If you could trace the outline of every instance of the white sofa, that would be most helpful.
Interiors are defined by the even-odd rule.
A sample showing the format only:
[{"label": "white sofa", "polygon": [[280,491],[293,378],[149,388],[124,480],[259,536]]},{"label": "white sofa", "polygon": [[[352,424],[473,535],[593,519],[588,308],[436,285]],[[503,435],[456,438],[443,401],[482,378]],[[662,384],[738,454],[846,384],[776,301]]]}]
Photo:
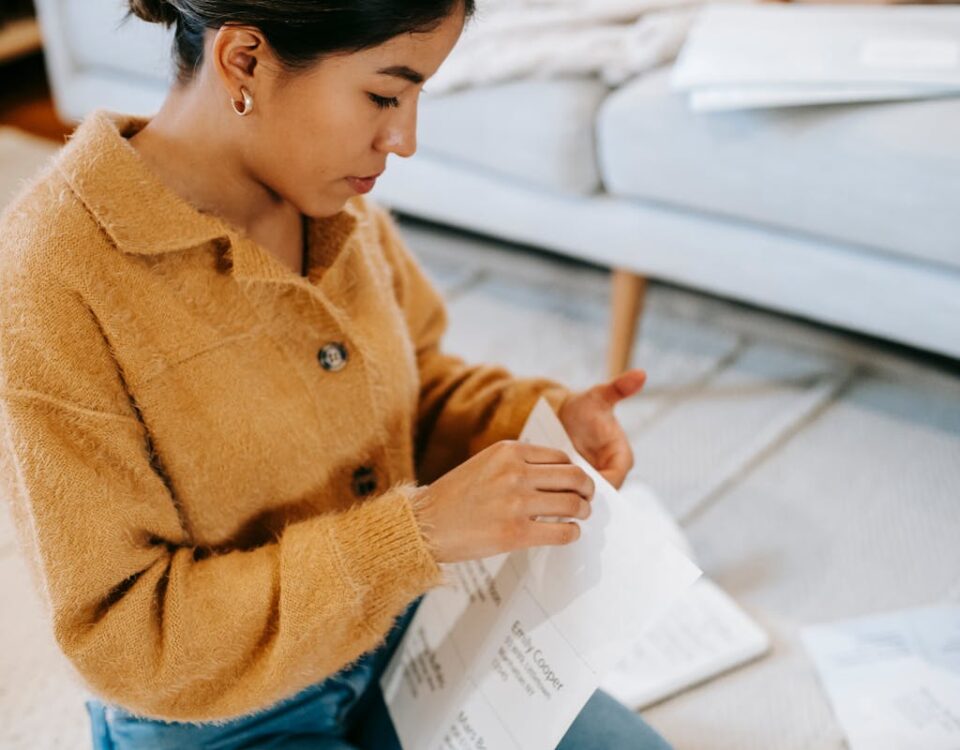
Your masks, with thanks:
[{"label": "white sofa", "polygon": [[[376,197],[401,212],[585,259],[614,270],[610,370],[626,366],[646,277],[662,279],[960,359],[960,98],[916,102],[703,115],[689,113],[682,98],[668,90],[668,72],[658,71],[612,92],[595,79],[523,81],[423,100],[419,154],[412,160],[392,164],[376,189]],[[55,99],[62,118],[76,121],[96,106],[146,114],[157,109],[170,82],[169,32],[134,18],[118,28],[126,3],[121,0],[37,0]]]},{"label": "white sofa", "polygon": [[924,102],[700,115],[690,114],[682,97],[670,91],[665,69],[610,93],[599,82],[584,80],[521,82],[448,96],[424,106],[420,154],[384,174],[378,195],[401,211],[565,253],[638,275],[667,280],[956,357],[960,348],[960,98]]}]

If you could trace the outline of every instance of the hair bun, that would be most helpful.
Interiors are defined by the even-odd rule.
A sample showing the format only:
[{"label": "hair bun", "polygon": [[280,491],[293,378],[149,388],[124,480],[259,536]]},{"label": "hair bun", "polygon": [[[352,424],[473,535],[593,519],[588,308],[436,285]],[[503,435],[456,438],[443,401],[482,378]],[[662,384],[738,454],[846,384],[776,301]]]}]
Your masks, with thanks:
[{"label": "hair bun", "polygon": [[173,25],[179,19],[179,9],[168,0],[129,0],[130,10],[133,14],[147,22],[156,23],[161,23],[167,26]]}]

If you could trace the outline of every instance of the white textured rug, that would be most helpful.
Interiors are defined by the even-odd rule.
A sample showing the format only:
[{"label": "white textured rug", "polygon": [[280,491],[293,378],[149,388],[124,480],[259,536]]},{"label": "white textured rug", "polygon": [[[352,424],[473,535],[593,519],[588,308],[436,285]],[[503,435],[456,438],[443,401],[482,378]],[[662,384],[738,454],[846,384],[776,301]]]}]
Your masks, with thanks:
[{"label": "white textured rug", "polygon": [[[773,634],[774,652],[763,660],[656,706],[645,715],[680,750],[839,750],[843,741],[796,636],[800,626],[809,623],[960,597],[960,368],[821,328],[675,288],[652,285],[633,363],[648,370],[649,381],[642,394],[617,409],[635,447],[635,477],[653,486],[685,526],[707,573],[734,595]],[[449,299],[451,324],[446,348],[475,361],[503,362],[518,374],[545,374],[581,388],[603,380],[607,332],[607,275],[599,270],[418,224],[404,223],[404,235]],[[5,512],[0,512],[0,582],[5,604],[0,613],[0,747],[38,750],[89,746],[81,693],[52,643],[12,539]],[[47,147],[0,130],[0,196],[47,156]]]},{"label": "white textured rug", "polygon": [[25,180],[29,179],[37,170],[56,150],[56,145],[50,141],[39,138],[10,127],[0,127],[0,210],[22,186]]},{"label": "white textured rug", "polygon": [[[802,625],[947,600],[960,601],[960,363],[944,361],[665,285],[651,286],[632,364],[646,369],[650,380],[641,395],[617,408],[635,450],[635,478],[653,487],[686,529],[703,568],[771,632],[773,652],[760,661],[655,706],[644,715],[680,750],[841,750],[844,742],[797,636]],[[608,274],[542,254],[526,253],[410,222],[404,234],[448,295],[452,321],[447,347],[473,360],[499,361],[521,374],[546,374],[581,388],[603,380],[607,334]]]}]

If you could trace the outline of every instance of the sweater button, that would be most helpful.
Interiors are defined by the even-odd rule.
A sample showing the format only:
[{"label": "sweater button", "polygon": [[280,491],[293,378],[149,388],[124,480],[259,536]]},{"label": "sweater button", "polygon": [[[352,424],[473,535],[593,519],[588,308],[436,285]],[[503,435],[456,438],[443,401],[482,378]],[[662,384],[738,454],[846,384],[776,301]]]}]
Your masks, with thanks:
[{"label": "sweater button", "polygon": [[361,497],[371,494],[377,489],[377,481],[372,467],[363,466],[359,468],[354,472],[352,485],[354,494]]},{"label": "sweater button", "polygon": [[230,251],[231,247],[229,240],[222,238],[217,238],[214,242],[216,253],[216,268],[219,273],[227,273],[233,269],[233,262]]},{"label": "sweater button", "polygon": [[348,359],[347,349],[340,342],[333,342],[325,345],[321,348],[318,354],[318,358],[322,367],[326,370],[332,372],[337,372],[345,367]]}]

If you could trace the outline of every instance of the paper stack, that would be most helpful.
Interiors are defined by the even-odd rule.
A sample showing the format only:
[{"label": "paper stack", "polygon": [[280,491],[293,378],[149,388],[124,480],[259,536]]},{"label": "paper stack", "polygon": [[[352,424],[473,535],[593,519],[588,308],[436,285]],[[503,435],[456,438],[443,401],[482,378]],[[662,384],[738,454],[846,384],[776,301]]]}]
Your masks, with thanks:
[{"label": "paper stack", "polygon": [[923,98],[960,95],[960,6],[794,6],[772,5],[708,6],[698,18],[673,70],[672,87],[689,94],[690,107],[696,111],[711,111]]}]

